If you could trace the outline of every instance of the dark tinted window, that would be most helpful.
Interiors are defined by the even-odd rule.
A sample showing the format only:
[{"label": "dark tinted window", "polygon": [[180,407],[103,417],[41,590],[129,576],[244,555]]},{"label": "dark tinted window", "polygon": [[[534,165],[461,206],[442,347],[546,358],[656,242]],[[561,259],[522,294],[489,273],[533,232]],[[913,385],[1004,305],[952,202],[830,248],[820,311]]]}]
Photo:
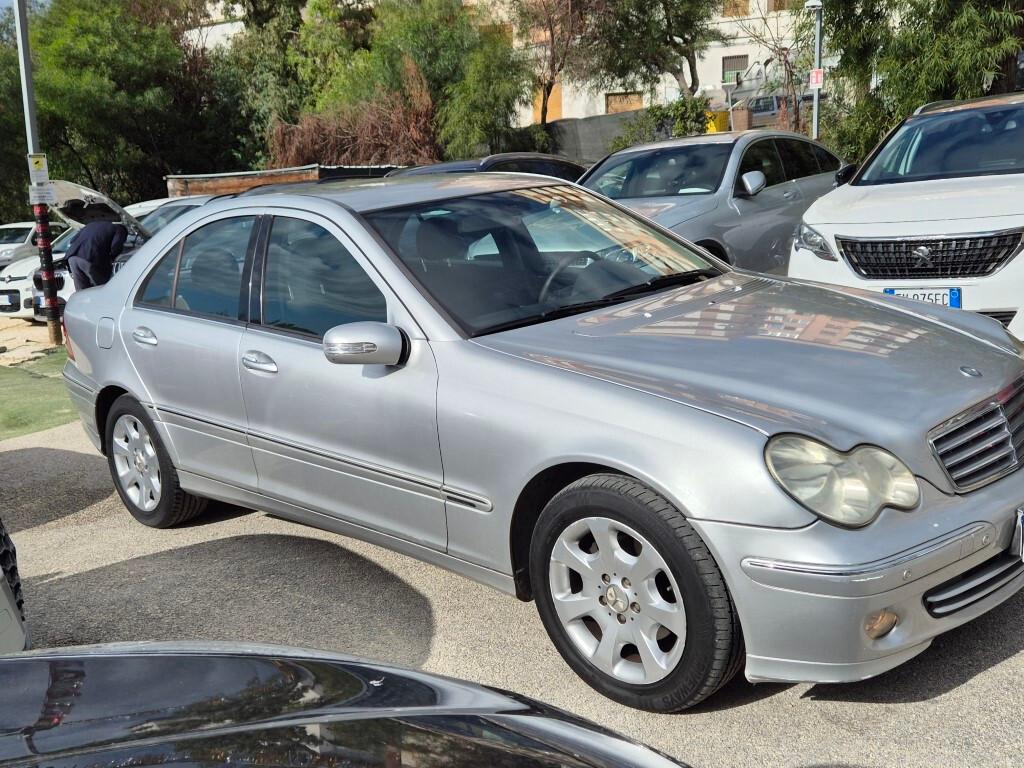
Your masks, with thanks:
[{"label": "dark tinted window", "polygon": [[739,186],[741,177],[746,173],[752,171],[761,171],[766,176],[766,186],[771,186],[784,182],[786,179],[780,159],[773,140],[763,140],[753,143],[745,152],[740,167],[736,184]]},{"label": "dark tinted window", "polygon": [[198,314],[237,319],[239,314],[242,273],[249,241],[253,231],[255,216],[224,219],[207,225],[189,234],[185,239],[181,257],[174,304],[174,308]]},{"label": "dark tinted window", "polygon": [[889,137],[857,178],[855,184],[882,184],[1024,172],[1024,106],[1015,104],[921,115],[910,118]]},{"label": "dark tinted window", "polygon": [[718,188],[733,147],[731,143],[713,143],[688,145],[645,151],[627,152],[610,157],[584,182],[585,186],[614,199],[703,194],[710,194]]},{"label": "dark tinted window", "polygon": [[319,337],[334,326],[357,321],[387,321],[386,299],[347,249],[323,227],[309,221],[280,217],[274,220],[268,245],[263,287],[263,324]]},{"label": "dark tinted window", "polygon": [[813,145],[815,154],[820,168],[822,172],[831,172],[838,171],[842,164],[840,159],[824,148],[818,145]]},{"label": "dark tinted window", "polygon": [[147,278],[142,288],[140,302],[150,305],[170,307],[172,303],[171,299],[173,288],[173,284],[180,248],[180,243],[174,246],[160,261]]},{"label": "dark tinted window", "polygon": [[580,167],[567,163],[560,163],[556,161],[532,161],[526,164],[525,171],[532,173],[546,175],[565,180],[575,182],[583,172]]},{"label": "dark tinted window", "polygon": [[777,139],[776,144],[783,161],[787,179],[798,179],[819,174],[821,171],[814,152],[814,144],[793,139]]}]

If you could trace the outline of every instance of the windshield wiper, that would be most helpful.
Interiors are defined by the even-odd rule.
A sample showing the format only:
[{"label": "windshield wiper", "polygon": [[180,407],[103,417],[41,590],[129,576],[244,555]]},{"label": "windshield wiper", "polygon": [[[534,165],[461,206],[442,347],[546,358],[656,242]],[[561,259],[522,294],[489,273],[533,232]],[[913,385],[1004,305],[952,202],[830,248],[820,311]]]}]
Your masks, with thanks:
[{"label": "windshield wiper", "polygon": [[645,282],[612,292],[606,295],[603,299],[615,299],[644,294],[660,290],[667,287],[687,285],[697,282],[702,278],[707,279],[719,276],[724,273],[718,270],[704,268],[666,275],[657,276]]},{"label": "windshield wiper", "polygon": [[546,321],[570,316],[622,302],[622,298],[609,295],[596,299],[562,306],[537,314],[485,327],[471,333],[474,337],[522,327]]}]

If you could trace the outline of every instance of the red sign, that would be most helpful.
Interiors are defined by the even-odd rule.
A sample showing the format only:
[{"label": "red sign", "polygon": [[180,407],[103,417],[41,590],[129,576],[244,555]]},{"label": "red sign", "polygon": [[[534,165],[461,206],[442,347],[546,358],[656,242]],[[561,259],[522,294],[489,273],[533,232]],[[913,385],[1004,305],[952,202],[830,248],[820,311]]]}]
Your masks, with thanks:
[{"label": "red sign", "polygon": [[824,77],[824,70],[820,68],[810,70],[809,79],[809,88],[813,90],[817,90],[822,89]]}]

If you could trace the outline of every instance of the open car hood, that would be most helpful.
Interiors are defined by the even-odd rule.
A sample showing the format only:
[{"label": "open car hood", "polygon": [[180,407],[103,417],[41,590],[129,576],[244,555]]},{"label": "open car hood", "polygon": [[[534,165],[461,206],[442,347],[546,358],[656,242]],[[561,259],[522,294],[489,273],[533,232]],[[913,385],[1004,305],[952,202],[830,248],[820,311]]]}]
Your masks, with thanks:
[{"label": "open car hood", "polygon": [[130,231],[148,239],[150,234],[141,223],[114,201],[101,193],[84,186],[62,180],[51,181],[56,195],[56,201],[51,207],[61,218],[74,228],[80,228],[91,222],[98,221],[120,222]]}]

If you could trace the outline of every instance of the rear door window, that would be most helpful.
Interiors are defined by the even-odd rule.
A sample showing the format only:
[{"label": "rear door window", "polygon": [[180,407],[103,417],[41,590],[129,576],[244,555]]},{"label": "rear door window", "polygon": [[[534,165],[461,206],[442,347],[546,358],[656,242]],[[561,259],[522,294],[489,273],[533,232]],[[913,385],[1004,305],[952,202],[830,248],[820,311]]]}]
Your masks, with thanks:
[{"label": "rear door window", "polygon": [[782,138],[775,141],[777,147],[781,155],[785,172],[788,179],[794,180],[816,175],[821,172],[819,165],[814,152],[814,145],[800,140]]},{"label": "rear door window", "polygon": [[818,145],[812,145],[820,168],[822,172],[831,172],[838,171],[842,165],[842,161],[826,149]]}]

